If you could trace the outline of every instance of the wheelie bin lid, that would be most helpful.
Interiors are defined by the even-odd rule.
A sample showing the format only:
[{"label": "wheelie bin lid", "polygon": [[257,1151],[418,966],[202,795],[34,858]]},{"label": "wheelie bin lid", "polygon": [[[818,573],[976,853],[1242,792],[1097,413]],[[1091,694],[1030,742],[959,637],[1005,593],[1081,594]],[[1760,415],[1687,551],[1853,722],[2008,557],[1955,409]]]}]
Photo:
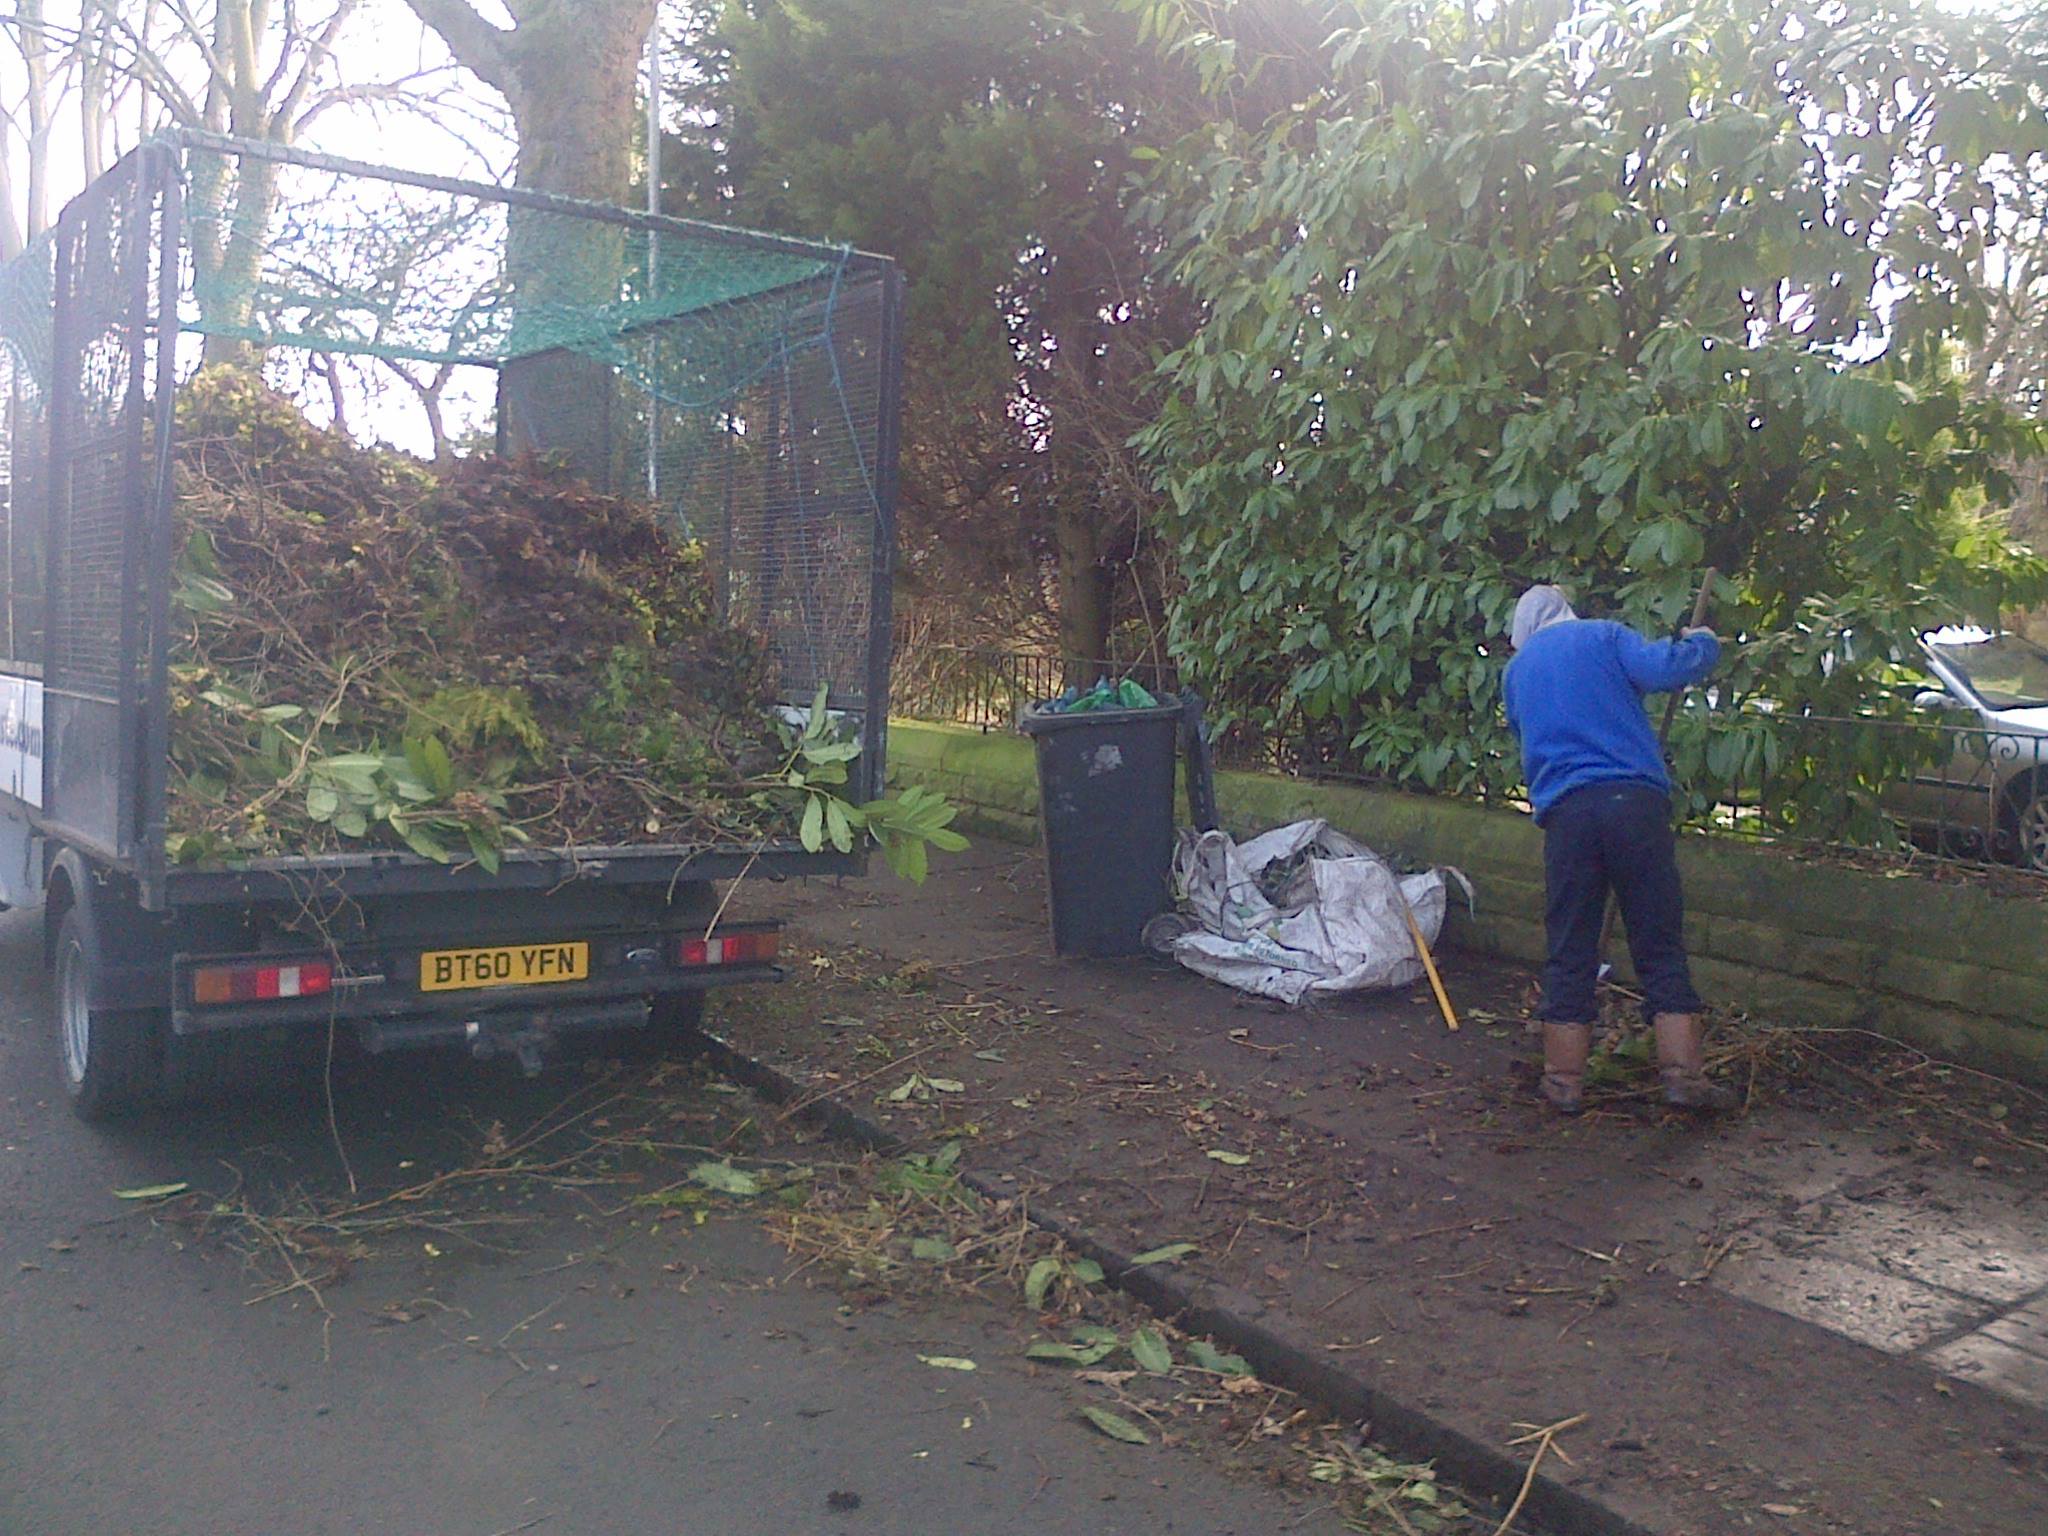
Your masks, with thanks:
[{"label": "wheelie bin lid", "polygon": [[1156,706],[1135,708],[1103,708],[1078,711],[1057,711],[1042,703],[1026,706],[1019,719],[1018,730],[1031,737],[1068,731],[1107,728],[1179,717],[1184,713],[1183,702],[1175,695],[1163,695]]}]

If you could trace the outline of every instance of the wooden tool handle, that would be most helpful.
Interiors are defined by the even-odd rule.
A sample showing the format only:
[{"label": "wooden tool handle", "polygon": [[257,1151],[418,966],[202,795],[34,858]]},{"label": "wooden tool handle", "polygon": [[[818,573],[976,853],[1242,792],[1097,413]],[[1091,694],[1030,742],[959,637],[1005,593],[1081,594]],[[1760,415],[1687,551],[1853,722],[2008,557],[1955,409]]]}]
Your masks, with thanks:
[{"label": "wooden tool handle", "polygon": [[1460,1028],[1459,1020],[1451,1003],[1418,920],[1400,885],[1400,876],[1390,871],[1417,953],[1421,961],[1448,1029],[1454,1032]]},{"label": "wooden tool handle", "polygon": [[1718,576],[1718,567],[1708,567],[1703,574],[1701,583],[1691,615],[1689,627],[1696,628],[1704,624],[1711,601],[1714,584]]}]

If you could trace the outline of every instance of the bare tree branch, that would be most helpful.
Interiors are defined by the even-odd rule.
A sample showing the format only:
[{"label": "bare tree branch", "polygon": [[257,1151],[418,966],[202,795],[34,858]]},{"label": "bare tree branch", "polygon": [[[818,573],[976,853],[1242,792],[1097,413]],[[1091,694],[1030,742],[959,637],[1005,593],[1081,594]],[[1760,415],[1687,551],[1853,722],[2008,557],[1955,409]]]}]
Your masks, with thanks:
[{"label": "bare tree branch", "polygon": [[225,90],[232,88],[232,80],[227,67],[215,49],[207,31],[193,14],[186,0],[169,0],[169,7],[187,37],[196,47],[209,72],[214,87]]},{"label": "bare tree branch", "polygon": [[447,92],[453,88],[452,81],[437,90],[423,89],[424,83],[449,73],[448,66],[439,66],[389,81],[335,86],[315,97],[289,124],[290,135],[295,141],[314,120],[337,107],[362,104],[391,103],[403,104],[425,113],[429,109],[444,106]]},{"label": "bare tree branch", "polygon": [[508,97],[516,87],[509,34],[485,19],[464,0],[406,0],[419,19],[436,32],[459,63]]},{"label": "bare tree branch", "polygon": [[[292,123],[324,63],[330,59],[339,36],[360,4],[360,0],[341,0],[318,35],[308,45],[304,62],[297,78],[276,110],[275,120],[288,125]],[[280,71],[290,51],[288,44],[280,54]]]}]

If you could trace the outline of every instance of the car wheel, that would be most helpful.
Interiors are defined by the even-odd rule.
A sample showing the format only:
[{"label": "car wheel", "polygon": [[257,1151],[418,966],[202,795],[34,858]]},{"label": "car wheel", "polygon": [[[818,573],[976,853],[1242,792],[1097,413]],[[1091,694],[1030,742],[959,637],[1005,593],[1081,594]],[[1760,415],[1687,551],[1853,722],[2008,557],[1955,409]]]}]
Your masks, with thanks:
[{"label": "car wheel", "polygon": [[2048,784],[2037,778],[2020,791],[2013,799],[2009,822],[2011,844],[2015,862],[2037,873],[2048,874]]},{"label": "car wheel", "polygon": [[92,1005],[92,978],[98,963],[97,941],[89,918],[76,906],[62,917],[55,946],[53,984],[60,1072],[73,1110],[86,1120],[100,1120],[131,1111],[154,1099],[161,1085],[160,1019],[149,1010],[112,1010]]},{"label": "car wheel", "polygon": [[1933,840],[1934,850],[1944,858],[1967,861],[1979,861],[1987,859],[1991,852],[1991,840],[1985,832],[1975,829],[1966,829],[1944,824],[1937,831]]}]

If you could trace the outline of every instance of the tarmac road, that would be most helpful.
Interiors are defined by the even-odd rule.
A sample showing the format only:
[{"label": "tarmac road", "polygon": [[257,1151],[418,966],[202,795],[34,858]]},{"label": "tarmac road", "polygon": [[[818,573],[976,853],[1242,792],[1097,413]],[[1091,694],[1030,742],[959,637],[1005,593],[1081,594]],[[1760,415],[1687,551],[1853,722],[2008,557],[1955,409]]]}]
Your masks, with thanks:
[{"label": "tarmac road", "polygon": [[[690,1274],[643,1228],[542,1203],[511,1253],[467,1257],[408,1241],[362,1265],[331,1294],[331,1335],[305,1296],[258,1300],[258,1281],[238,1259],[113,1197],[114,1189],[181,1179],[214,1191],[245,1177],[277,1190],[336,1187],[340,1174],[317,1084],[270,1085],[242,1104],[99,1130],[77,1123],[61,1099],[36,940],[39,913],[0,913],[0,1536],[508,1536],[720,1536],[725,1533],[1195,1533],[1337,1532],[1335,1517],[1231,1481],[1189,1453],[1115,1446],[1081,1425],[1063,1388],[1016,1365],[1016,1319],[992,1305],[851,1310],[829,1289],[779,1283],[789,1263],[747,1216],[716,1217],[687,1237]],[[429,1167],[465,1113],[520,1124],[563,1095],[561,1077],[524,1083],[502,1067],[414,1057],[361,1065],[337,1083],[340,1131],[366,1187],[393,1183],[401,1158]],[[973,1375],[925,1367],[918,1354],[976,1357]]]}]

